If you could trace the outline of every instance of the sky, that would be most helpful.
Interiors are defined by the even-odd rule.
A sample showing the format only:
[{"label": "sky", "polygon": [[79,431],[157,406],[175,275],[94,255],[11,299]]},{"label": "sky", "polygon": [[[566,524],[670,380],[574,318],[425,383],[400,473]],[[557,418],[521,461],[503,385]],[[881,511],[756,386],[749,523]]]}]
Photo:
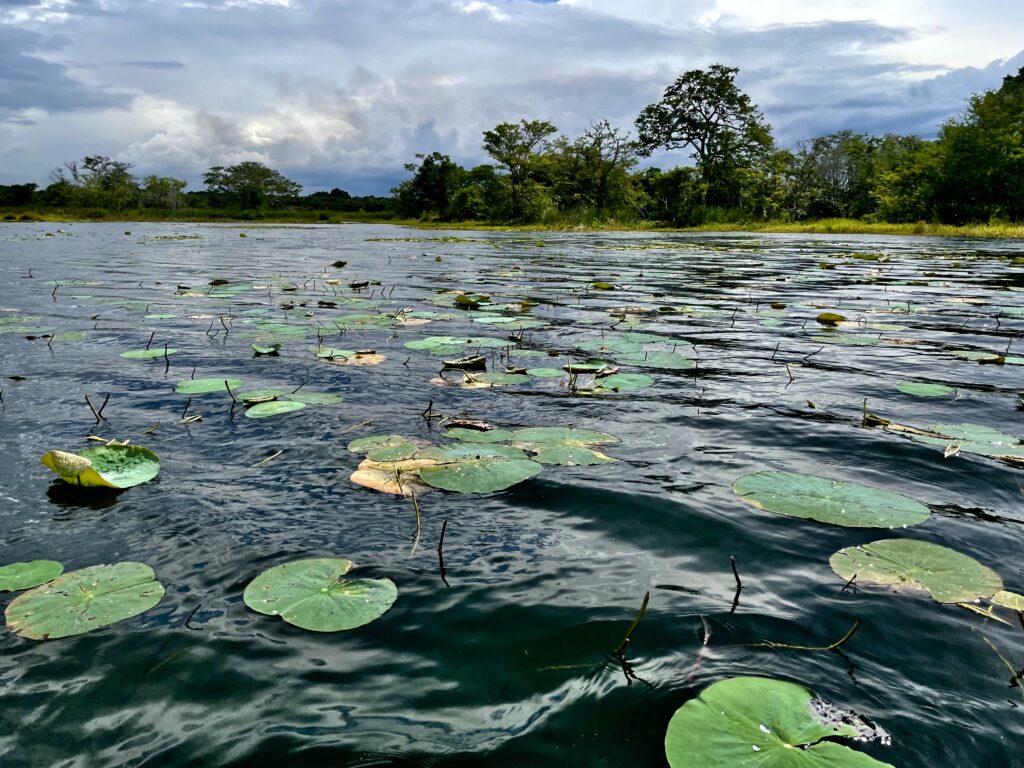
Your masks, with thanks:
[{"label": "sky", "polygon": [[[741,69],[736,82],[762,108],[781,146],[840,129],[934,135],[941,122],[962,113],[969,94],[998,86],[1003,76],[1024,67],[1024,2],[1006,0],[492,0],[0,0],[0,184],[47,181],[50,170],[68,160],[99,154],[130,162],[138,175],[173,175],[198,190],[205,169],[252,159],[276,168],[311,191],[339,187],[355,194],[385,194],[408,175],[402,168],[418,153],[440,151],[467,165],[485,161],[480,134],[502,121],[548,119],[565,135],[576,136],[600,118],[630,130],[637,114],[683,72],[718,62]],[[655,155],[648,163],[665,167],[681,163],[683,156]]]}]

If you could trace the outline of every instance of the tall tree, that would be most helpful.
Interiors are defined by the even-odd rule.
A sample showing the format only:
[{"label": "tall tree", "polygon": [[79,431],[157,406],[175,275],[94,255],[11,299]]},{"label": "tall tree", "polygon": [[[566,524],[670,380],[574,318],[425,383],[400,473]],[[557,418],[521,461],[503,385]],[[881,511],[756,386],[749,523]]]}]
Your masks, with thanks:
[{"label": "tall tree", "polygon": [[769,126],[757,106],[734,84],[738,68],[713,63],[707,70],[696,69],[685,72],[666,89],[661,100],[644,108],[636,120],[641,154],[648,155],[659,149],[689,149],[700,171],[705,186],[704,201],[727,205],[737,203],[739,195],[739,183],[734,173],[735,169],[750,166],[756,156],[769,150],[773,143]]},{"label": "tall tree", "polygon": [[266,207],[279,207],[290,201],[301,193],[301,185],[284,177],[281,173],[255,161],[246,161],[229,167],[217,166],[211,167],[203,176],[204,182],[211,195],[225,207],[235,207],[245,209],[260,209]]},{"label": "tall tree", "polygon": [[532,182],[531,175],[537,164],[539,156],[538,150],[550,136],[558,130],[548,121],[523,119],[518,123],[501,123],[491,130],[484,132],[483,148],[495,161],[498,166],[506,171],[509,196],[509,216],[514,220],[523,218],[528,208],[534,207],[534,199],[540,192]]},{"label": "tall tree", "polygon": [[466,172],[448,156],[435,151],[428,155],[416,154],[419,163],[409,163],[404,166],[413,176],[394,189],[400,213],[406,216],[421,216],[428,213],[440,218],[448,217],[452,198]]}]

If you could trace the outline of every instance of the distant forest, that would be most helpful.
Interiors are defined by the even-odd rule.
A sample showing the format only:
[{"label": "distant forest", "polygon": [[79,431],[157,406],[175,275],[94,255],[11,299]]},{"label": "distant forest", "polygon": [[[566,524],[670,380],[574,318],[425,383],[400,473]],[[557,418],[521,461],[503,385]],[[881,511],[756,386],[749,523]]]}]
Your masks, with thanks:
[{"label": "distant forest", "polygon": [[[790,148],[779,148],[761,111],[735,84],[738,69],[717,64],[685,72],[666,89],[661,100],[642,109],[633,132],[597,120],[578,138],[559,136],[557,127],[543,119],[502,123],[483,133],[483,148],[492,162],[466,169],[441,152],[418,155],[405,167],[411,176],[386,196],[355,197],[339,188],[303,195],[300,185],[256,161],[209,168],[200,191],[186,191],[186,182],[170,177],[132,175],[132,165],[103,156],[89,156],[54,169],[45,189],[33,183],[0,186],[0,212],[4,220],[32,219],[35,212],[66,215],[71,218],[288,219],[298,214],[325,221],[355,217],[430,221],[576,225],[651,223],[679,227],[750,222],[795,222],[831,218],[857,219],[868,222],[1014,223],[1024,221],[1024,68],[1003,80],[1001,87],[968,97],[963,114],[941,125],[935,140],[890,134],[879,136],[847,131],[807,139]],[[662,150],[688,150],[694,166],[637,170],[640,160]]]}]

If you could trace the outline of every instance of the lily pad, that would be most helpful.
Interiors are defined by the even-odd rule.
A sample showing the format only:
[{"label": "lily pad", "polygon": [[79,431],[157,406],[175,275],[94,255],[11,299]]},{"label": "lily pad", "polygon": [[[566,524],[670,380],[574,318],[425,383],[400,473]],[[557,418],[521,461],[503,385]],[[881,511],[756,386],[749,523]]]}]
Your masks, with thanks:
[{"label": "lily pad", "polygon": [[279,616],[288,623],[303,629],[320,632],[334,632],[353,629],[371,622],[383,615],[396,602],[398,591],[391,579],[342,579],[355,565],[349,560],[341,558],[312,558],[281,564],[263,572],[247,585],[243,593],[243,601],[252,610],[266,615]]},{"label": "lily pad", "polygon": [[256,343],[252,343],[251,347],[256,355],[268,356],[277,355],[279,352],[281,345],[280,343],[264,344]]},{"label": "lily pad", "polygon": [[159,474],[160,464],[159,457],[152,451],[141,446],[110,445],[85,449],[80,454],[51,450],[40,458],[41,463],[51,469],[67,483],[84,487],[101,487],[124,489],[150,481]]},{"label": "lily pad", "polygon": [[1002,590],[989,599],[996,604],[1019,612],[1024,613],[1024,595],[1008,591]]},{"label": "lily pad", "polygon": [[597,378],[595,382],[599,390],[614,391],[636,391],[650,387],[654,382],[653,378],[644,374],[638,374],[619,373]]},{"label": "lily pad", "polygon": [[561,378],[566,375],[562,369],[540,367],[542,368],[530,368],[526,369],[526,375],[539,378]]},{"label": "lily pad", "polygon": [[513,435],[514,442],[527,444],[548,443],[559,443],[582,446],[617,443],[620,439],[612,435],[593,430],[573,427],[538,427],[516,430]]},{"label": "lily pad", "polygon": [[371,450],[388,447],[410,445],[412,444],[405,437],[398,435],[376,435],[353,440],[348,444],[347,450],[354,453],[365,453]]},{"label": "lily pad", "polygon": [[955,394],[956,390],[945,385],[930,383],[908,382],[902,382],[897,385],[897,389],[906,394],[919,397],[944,397]]},{"label": "lily pad", "polygon": [[410,497],[414,492],[418,495],[433,489],[421,480],[417,472],[420,468],[437,464],[433,459],[412,459],[388,462],[377,462],[367,458],[362,461],[350,477],[352,483],[381,492]]},{"label": "lily pad", "polygon": [[849,527],[890,528],[916,525],[928,519],[930,513],[927,507],[907,497],[877,488],[805,474],[781,471],[766,471],[743,476],[733,484],[733,490],[743,501],[758,508],[778,514],[810,519],[825,523]]},{"label": "lily pad", "polygon": [[128,351],[120,353],[120,357],[127,359],[151,359],[160,358],[174,354],[179,351],[175,348],[154,347],[149,349],[135,350]]},{"label": "lily pad", "polygon": [[535,446],[536,454],[532,460],[545,465],[580,466],[590,466],[617,462],[618,460],[598,451],[585,446],[568,443],[545,443]]},{"label": "lily pad", "polygon": [[333,405],[343,402],[343,396],[332,393],[303,391],[287,394],[282,396],[282,400],[303,403],[309,405]]},{"label": "lily pad", "polygon": [[176,389],[177,393],[190,395],[217,392],[225,392],[228,388],[232,389],[236,389],[242,385],[242,380],[227,378],[202,378],[196,379],[183,380],[177,384]]},{"label": "lily pad", "polygon": [[963,603],[991,597],[1002,590],[1002,581],[994,571],[968,556],[951,549],[928,542],[910,539],[885,539],[860,546],[841,549],[830,557],[831,569],[843,579],[849,580],[856,576],[857,585],[873,584],[891,586],[897,590],[924,591],[939,603]]},{"label": "lily pad", "polygon": [[688,370],[696,367],[695,361],[677,353],[665,351],[645,351],[620,356],[615,359],[621,363],[639,367],[648,367],[675,370]]},{"label": "lily pad", "polygon": [[251,390],[239,393],[235,396],[240,400],[247,404],[252,404],[270,401],[287,394],[286,390],[278,388],[264,388],[266,389]]},{"label": "lily pad", "polygon": [[306,407],[306,403],[292,400],[272,400],[272,401],[257,403],[245,409],[245,416],[254,419],[265,418],[295,411],[302,409]]},{"label": "lily pad", "polygon": [[497,445],[457,444],[449,446],[427,449],[417,454],[417,458],[436,460],[438,464],[423,467],[418,470],[420,478],[429,485],[446,490],[463,493],[488,493],[503,490],[537,475],[543,470],[542,465],[529,459],[523,451],[506,446]]},{"label": "lily pad", "polygon": [[799,684],[766,678],[738,677],[714,683],[676,711],[669,723],[665,739],[665,751],[670,768],[735,768],[739,766],[768,768],[894,768],[835,741],[839,738],[861,741],[872,739],[888,740],[888,734],[854,713],[840,710],[816,697],[814,692]]},{"label": "lily pad", "polygon": [[18,591],[35,587],[50,581],[63,572],[63,564],[50,560],[33,560],[35,561],[15,563],[0,567],[0,592]]},{"label": "lily pad", "polygon": [[513,435],[512,431],[501,429],[481,430],[461,428],[452,428],[445,433],[447,437],[471,443],[499,443],[511,441]]},{"label": "lily pad", "polygon": [[530,379],[529,375],[500,372],[486,372],[472,377],[473,381],[482,382],[494,386],[506,386],[527,383]]},{"label": "lily pad", "polygon": [[66,573],[17,597],[5,611],[7,624],[16,634],[31,639],[55,639],[80,634],[136,616],[156,606],[165,594],[164,586],[158,582],[152,569],[143,563],[121,562],[115,564],[94,566]]}]

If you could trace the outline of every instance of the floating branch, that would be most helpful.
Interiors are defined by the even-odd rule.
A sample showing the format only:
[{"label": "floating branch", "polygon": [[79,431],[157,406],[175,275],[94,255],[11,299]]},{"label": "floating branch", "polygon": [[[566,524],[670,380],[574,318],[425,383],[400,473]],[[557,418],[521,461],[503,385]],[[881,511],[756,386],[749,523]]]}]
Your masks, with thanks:
[{"label": "floating branch", "polygon": [[616,655],[621,657],[624,653],[632,636],[640,622],[645,616],[649,600],[650,592],[646,591],[640,608],[622,640],[617,647],[615,651]]},{"label": "floating branch", "polygon": [[253,468],[258,468],[264,466],[279,456],[283,453],[283,449],[274,453],[253,465]]},{"label": "floating branch", "polygon": [[860,627],[862,620],[858,618],[844,636],[837,641],[827,646],[809,646],[797,645],[767,641],[754,644],[750,647],[761,647],[775,649],[785,649],[817,652],[821,652],[837,650],[851,638]]},{"label": "floating branch", "polygon": [[450,587],[446,577],[446,571],[443,558],[443,545],[448,522],[447,517],[443,521],[441,532],[437,549],[438,556],[440,577],[446,587]]}]

